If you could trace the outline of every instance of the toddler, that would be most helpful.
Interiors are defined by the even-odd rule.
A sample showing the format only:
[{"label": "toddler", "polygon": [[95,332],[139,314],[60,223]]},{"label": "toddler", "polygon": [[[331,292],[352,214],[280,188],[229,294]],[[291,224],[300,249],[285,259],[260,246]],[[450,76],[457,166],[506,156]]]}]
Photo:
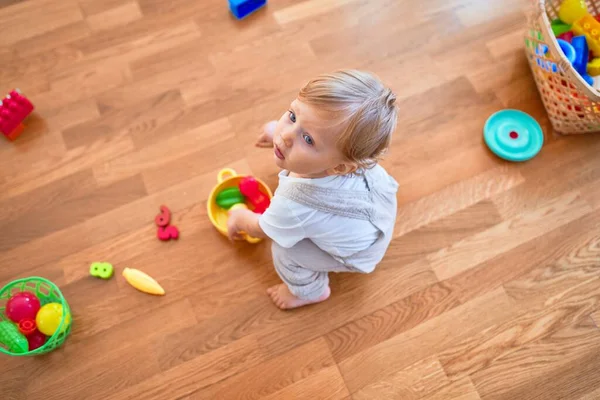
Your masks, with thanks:
[{"label": "toddler", "polygon": [[273,148],[274,161],[282,170],[279,175],[279,185],[266,212],[260,215],[247,210],[231,211],[228,223],[228,234],[233,241],[241,239],[240,231],[255,237],[269,237],[272,241],[272,253],[274,266],[283,283],[266,290],[274,302],[280,309],[289,309],[324,301],[330,296],[328,272],[348,272],[371,273],[382,259],[391,241],[397,208],[396,194],[398,183],[377,163],[387,149],[396,126],[397,114],[395,95],[374,76],[363,71],[344,70],[318,76],[301,89],[298,96],[279,120],[267,122],[256,146]]}]

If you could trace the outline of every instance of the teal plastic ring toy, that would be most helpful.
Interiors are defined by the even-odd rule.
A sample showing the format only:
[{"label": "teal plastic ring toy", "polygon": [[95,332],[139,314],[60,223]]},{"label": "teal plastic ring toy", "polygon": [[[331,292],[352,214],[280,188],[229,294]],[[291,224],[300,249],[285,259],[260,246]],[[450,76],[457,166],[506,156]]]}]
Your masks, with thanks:
[{"label": "teal plastic ring toy", "polygon": [[495,113],[489,117],[484,126],[484,139],[486,144],[492,152],[501,158],[509,161],[520,162],[529,160],[538,154],[543,146],[544,138],[542,130],[538,122],[527,113],[517,110],[507,109]]}]

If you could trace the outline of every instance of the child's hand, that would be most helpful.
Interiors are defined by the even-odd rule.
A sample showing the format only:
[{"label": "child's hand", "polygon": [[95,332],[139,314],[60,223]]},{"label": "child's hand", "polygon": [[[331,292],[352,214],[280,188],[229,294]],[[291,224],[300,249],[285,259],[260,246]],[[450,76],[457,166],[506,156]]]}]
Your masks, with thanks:
[{"label": "child's hand", "polygon": [[241,227],[243,221],[244,213],[249,210],[235,210],[233,211],[229,211],[229,216],[227,225],[228,231],[228,236],[231,241],[240,240],[245,240],[245,236],[242,232],[243,229]]},{"label": "child's hand", "polygon": [[273,135],[275,128],[277,124],[277,121],[270,121],[263,126],[263,132],[259,136],[257,141],[255,146],[265,148],[273,147]]}]

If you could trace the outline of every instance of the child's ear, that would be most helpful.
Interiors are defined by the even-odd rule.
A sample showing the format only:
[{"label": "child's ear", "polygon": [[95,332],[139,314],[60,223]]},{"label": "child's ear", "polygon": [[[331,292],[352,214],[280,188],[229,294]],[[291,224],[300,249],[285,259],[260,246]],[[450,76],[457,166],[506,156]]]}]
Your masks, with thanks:
[{"label": "child's ear", "polygon": [[349,174],[354,172],[358,169],[358,165],[356,163],[350,162],[346,162],[348,163],[344,163],[340,164],[333,168],[333,174],[340,175],[344,175]]}]

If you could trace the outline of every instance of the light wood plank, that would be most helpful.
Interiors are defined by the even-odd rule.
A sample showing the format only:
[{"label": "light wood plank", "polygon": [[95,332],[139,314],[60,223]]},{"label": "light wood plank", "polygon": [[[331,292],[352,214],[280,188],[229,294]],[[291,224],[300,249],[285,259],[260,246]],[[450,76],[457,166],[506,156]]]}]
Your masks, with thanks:
[{"label": "light wood plank", "polygon": [[[260,399],[271,396],[293,384],[335,366],[334,362],[326,344],[322,339],[317,339],[280,356],[272,359],[260,365],[256,369],[252,369],[224,380],[203,390],[196,392],[189,396],[189,400],[234,398],[241,396],[246,399]],[[242,386],[244,391],[240,392]]]},{"label": "light wood plank", "polygon": [[450,383],[444,371],[442,366],[435,357],[432,357],[416,363],[402,370],[375,383],[368,385],[352,395],[353,400],[384,399],[396,399],[417,400],[437,391]]},{"label": "light wood plank", "polygon": [[343,400],[348,395],[348,391],[337,367],[333,366],[327,368],[316,374],[312,375],[300,382],[290,385],[284,389],[269,396],[263,397],[260,399],[269,400],[274,400],[284,398],[300,398],[330,400]]},{"label": "light wood plank", "polygon": [[[600,377],[596,373],[599,362],[596,351],[600,345],[600,332],[589,318],[578,324],[558,331],[550,337],[520,349],[497,361],[491,366],[472,375],[472,379],[481,397],[491,399],[528,397],[537,398],[551,397],[562,398],[577,398],[587,393],[589,385],[596,386]],[[512,385],[498,385],[498,378],[510,376]],[[543,359],[544,363],[532,365],[531,360],[538,358]],[[579,382],[589,382],[584,385],[576,384]],[[563,368],[555,369],[560,364]]]},{"label": "light wood plank", "polygon": [[5,31],[0,39],[0,45],[6,46],[31,37],[48,32],[83,19],[84,18],[75,0],[67,0],[59,2],[52,0],[41,0],[34,2],[27,2],[19,3],[13,6],[0,9],[0,26],[11,27]]},{"label": "light wood plank", "polygon": [[141,18],[142,16],[138,3],[137,4],[136,0],[102,12],[94,14],[86,19],[87,24],[92,30],[97,31],[105,29],[112,29],[120,25],[124,25]]},{"label": "light wood plank", "polygon": [[[499,167],[472,178],[447,187],[429,196],[420,199],[399,208],[397,222],[393,236],[397,237],[473,205],[494,195],[507,190],[523,182],[523,178],[517,170],[511,168]],[[449,205],[439,200],[443,198],[453,198],[453,202]]]},{"label": "light wood plank", "polygon": [[[344,360],[339,365],[349,389],[352,393],[391,374],[395,371],[434,354],[440,350],[476,332],[490,327],[499,322],[514,317],[515,308],[503,289],[498,289],[472,301],[455,308],[408,331],[393,337]],[[486,311],[490,307],[497,311],[492,315]]]},{"label": "light wood plank", "polygon": [[[427,257],[439,280],[444,280],[450,278],[498,255],[506,252],[525,242],[538,237],[550,231],[584,216],[592,211],[588,204],[581,198],[581,194],[577,191],[557,198],[548,204],[542,205],[533,212],[520,215],[515,218],[504,222],[490,229],[456,243],[449,247]],[[495,244],[488,247],[480,245],[485,242]]]}]

